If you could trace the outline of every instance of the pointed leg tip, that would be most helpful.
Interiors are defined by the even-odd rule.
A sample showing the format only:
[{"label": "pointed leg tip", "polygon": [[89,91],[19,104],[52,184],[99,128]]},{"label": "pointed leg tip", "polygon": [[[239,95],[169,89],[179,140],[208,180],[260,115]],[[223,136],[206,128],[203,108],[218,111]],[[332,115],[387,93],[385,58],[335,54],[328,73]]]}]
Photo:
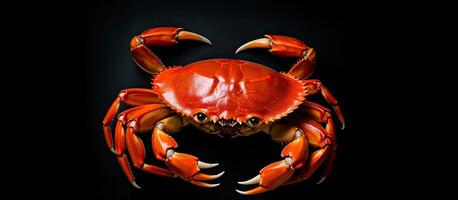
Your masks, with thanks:
[{"label": "pointed leg tip", "polygon": [[345,125],[344,123],[341,127],[341,130],[344,130],[345,129]]},{"label": "pointed leg tip", "polygon": [[244,181],[237,182],[238,184],[245,185],[250,185],[257,184],[261,181],[261,177],[258,173],[258,175],[248,180]]},{"label": "pointed leg tip", "polygon": [[210,184],[206,183],[206,185],[202,187],[212,188],[217,187],[221,184],[220,183]]},{"label": "pointed leg tip", "polygon": [[198,161],[198,167],[201,169],[206,169],[215,167],[219,165],[219,163],[207,163],[200,161]]},{"label": "pointed leg tip", "polygon": [[187,31],[180,31],[177,36],[177,39],[182,40],[192,40],[202,42],[207,44],[212,45],[211,41],[205,37],[196,33],[191,32]]},{"label": "pointed leg tip", "polygon": [[200,37],[202,37],[201,40],[198,41],[200,41],[207,44],[211,46],[212,44],[212,42],[210,40],[203,36]]},{"label": "pointed leg tip", "polygon": [[216,183],[214,184],[208,184],[207,187],[210,188],[218,187],[220,184],[221,183]]},{"label": "pointed leg tip", "polygon": [[218,178],[222,176],[225,172],[226,171],[223,171],[215,175],[211,175],[203,173],[199,173],[194,176],[193,179],[194,180],[200,180],[198,181],[207,180],[213,180]]},{"label": "pointed leg tip", "polygon": [[241,191],[236,189],[236,193],[237,192],[244,195],[252,195],[266,192],[267,191],[269,190],[261,186],[259,186],[255,188],[247,191]]},{"label": "pointed leg tip", "polygon": [[246,50],[248,45],[246,44],[245,44],[241,46],[235,51],[235,54],[237,54],[241,52],[242,51]]},{"label": "pointed leg tip", "polygon": [[247,195],[245,191],[241,191],[237,189],[235,191],[243,195]]},{"label": "pointed leg tip", "polygon": [[220,172],[220,173],[216,175],[216,178],[218,178],[222,176],[223,174],[224,176],[225,171],[224,171]]},{"label": "pointed leg tip", "polygon": [[115,150],[113,149],[115,148],[110,148],[110,151],[115,154],[116,154]]},{"label": "pointed leg tip", "polygon": [[131,183],[135,188],[140,189],[142,188],[134,181],[131,182]]},{"label": "pointed leg tip", "polygon": [[247,49],[258,48],[267,48],[267,49],[271,48],[271,43],[270,39],[266,38],[260,38],[246,43],[238,48],[235,53],[236,54]]},{"label": "pointed leg tip", "polygon": [[199,41],[209,45],[212,46],[212,42],[208,39],[202,36],[202,39],[200,40]]},{"label": "pointed leg tip", "polygon": [[205,182],[193,180],[192,179],[191,183],[198,186],[203,187],[212,188],[216,187],[220,185],[220,183],[210,184]]},{"label": "pointed leg tip", "polygon": [[322,183],[323,183],[326,178],[327,177],[322,177],[316,184],[318,185]]}]

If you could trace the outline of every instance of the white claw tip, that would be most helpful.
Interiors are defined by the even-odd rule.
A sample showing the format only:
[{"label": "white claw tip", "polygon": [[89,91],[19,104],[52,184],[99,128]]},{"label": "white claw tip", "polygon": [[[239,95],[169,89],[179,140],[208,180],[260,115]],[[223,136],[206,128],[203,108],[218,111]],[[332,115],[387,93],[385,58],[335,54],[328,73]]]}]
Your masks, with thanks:
[{"label": "white claw tip", "polygon": [[320,184],[327,178],[323,177],[315,184]]},{"label": "white claw tip", "polygon": [[201,169],[206,169],[215,167],[219,165],[219,163],[207,163],[200,161],[198,161],[198,167]]},{"label": "white claw tip", "polygon": [[115,151],[114,148],[110,148],[110,151],[114,153],[115,155],[116,153]]},{"label": "white claw tip", "polygon": [[254,48],[270,48],[270,39],[266,38],[260,38],[246,43],[238,48],[235,53],[236,54],[244,50]]},{"label": "white claw tip", "polygon": [[222,171],[222,172],[214,176],[217,177],[214,179],[221,177],[225,172],[226,171]]},{"label": "white claw tip", "polygon": [[199,41],[207,44],[212,45],[211,41],[206,38],[203,36],[196,33],[185,31],[180,31],[177,36],[177,39],[182,40],[190,40]]},{"label": "white claw tip", "polygon": [[237,183],[243,185],[247,185],[258,184],[261,180],[261,175],[258,174],[258,175],[249,180],[245,181],[241,181]]},{"label": "white claw tip", "polygon": [[200,41],[209,45],[212,45],[212,42],[208,39],[203,36],[201,36],[201,40]]},{"label": "white claw tip", "polygon": [[221,184],[220,183],[212,184],[201,182],[199,184],[195,184],[202,187],[211,188],[217,187]]},{"label": "white claw tip", "polygon": [[[239,47],[235,52],[235,54],[237,54],[241,51],[241,47]],[[238,191],[237,189],[236,191]]]},{"label": "white claw tip", "polygon": [[132,181],[131,183],[135,188],[140,189],[142,188],[138,185],[137,185],[135,181]]},{"label": "white claw tip", "polygon": [[236,189],[235,191],[241,194],[246,195],[246,192],[245,191],[241,191]]},{"label": "white claw tip", "polygon": [[212,44],[212,42],[208,39],[202,36],[201,40],[200,41],[207,44],[211,46]]}]

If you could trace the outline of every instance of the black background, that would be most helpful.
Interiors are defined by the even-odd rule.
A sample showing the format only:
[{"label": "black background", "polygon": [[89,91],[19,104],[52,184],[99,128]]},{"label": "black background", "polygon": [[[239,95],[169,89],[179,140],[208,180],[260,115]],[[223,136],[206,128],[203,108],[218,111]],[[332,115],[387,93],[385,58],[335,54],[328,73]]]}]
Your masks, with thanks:
[{"label": "black background", "polygon": [[[396,29],[386,29],[387,22],[383,16],[375,18],[371,8],[362,9],[350,4],[313,5],[308,2],[251,2],[221,1],[184,2],[122,1],[100,2],[91,1],[77,4],[70,3],[56,9],[39,21],[52,23],[31,23],[19,38],[29,39],[29,33],[44,38],[43,42],[32,47],[40,46],[44,49],[35,49],[29,60],[45,60],[41,68],[32,65],[27,72],[27,86],[35,89],[33,94],[36,120],[31,120],[29,126],[44,127],[37,130],[26,141],[35,145],[21,154],[33,154],[27,165],[18,164],[26,180],[14,179],[19,183],[48,196],[52,194],[65,198],[76,197],[87,199],[168,199],[189,198],[212,199],[285,199],[298,197],[314,199],[358,197],[391,196],[393,190],[402,190],[402,182],[392,179],[391,175],[410,170],[403,166],[395,156],[399,142],[394,137],[386,137],[387,131],[401,132],[386,125],[394,122],[387,120],[387,101],[380,105],[379,91],[386,91],[389,84],[379,84],[380,76],[386,81],[385,73],[380,73],[388,66],[395,68],[393,53],[396,49],[391,49],[388,57],[386,51],[393,41],[388,35],[396,33]],[[334,167],[328,179],[322,185],[315,185],[315,179],[291,186],[282,187],[261,195],[247,197],[237,194],[234,189],[249,189],[238,186],[235,182],[254,177],[263,166],[280,159],[281,147],[264,134],[230,140],[206,135],[191,126],[185,128],[175,137],[180,145],[179,151],[196,155],[204,161],[221,163],[214,172],[225,170],[226,174],[218,180],[221,186],[211,189],[197,187],[178,179],[171,179],[153,176],[135,170],[137,182],[144,189],[138,190],[130,185],[120,169],[115,157],[107,148],[103,137],[101,120],[120,89],[135,87],[149,87],[150,76],[137,67],[130,56],[129,45],[131,37],[149,28],[162,26],[178,26],[205,36],[213,42],[211,46],[186,41],[177,46],[153,49],[166,65],[185,65],[199,60],[211,58],[235,58],[257,62],[281,71],[286,71],[297,60],[272,56],[266,50],[252,50],[235,55],[234,51],[245,42],[261,37],[265,34],[280,34],[296,37],[316,49],[318,58],[317,72],[311,77],[320,79],[338,98],[347,122],[346,129],[337,133],[339,147]],[[150,150],[149,136],[144,136],[145,146]],[[318,95],[311,100],[325,104]],[[155,163],[150,153],[146,161]],[[23,163],[17,156],[14,163]],[[18,100],[28,101],[29,96]],[[394,81],[393,75],[389,81]]]},{"label": "black background", "polygon": [[[86,98],[87,114],[85,126],[90,154],[90,182],[88,186],[95,197],[111,199],[140,198],[176,199],[182,197],[188,197],[204,199],[237,199],[242,197],[233,190],[247,187],[238,186],[235,182],[255,176],[260,169],[269,163],[279,160],[280,145],[273,142],[267,135],[261,134],[246,138],[224,139],[203,134],[193,127],[186,127],[175,137],[180,145],[179,151],[194,154],[204,161],[222,163],[214,172],[224,169],[226,173],[219,181],[222,185],[213,189],[207,189],[196,187],[181,180],[156,177],[136,171],[137,181],[144,189],[138,190],[129,185],[120,169],[115,158],[107,148],[102,136],[101,121],[108,107],[121,89],[133,87],[149,87],[151,77],[136,66],[129,53],[129,44],[131,37],[151,27],[176,26],[205,35],[213,42],[212,46],[203,45],[189,42],[170,48],[152,48],[167,65],[185,65],[199,60],[211,58],[233,58],[249,60],[267,65],[277,70],[287,71],[296,59],[275,57],[262,50],[235,55],[234,51],[245,42],[261,37],[265,34],[280,34],[292,36],[300,39],[316,49],[318,56],[318,69],[314,76],[322,80],[334,93],[341,103],[343,111],[348,118],[348,126],[344,132],[338,132],[339,150],[335,166],[328,180],[322,185],[313,184],[318,180],[313,180],[292,186],[279,188],[274,191],[252,197],[252,199],[277,199],[306,194],[306,198],[318,198],[324,195],[341,195],[356,192],[357,185],[352,192],[351,185],[358,172],[354,162],[357,145],[354,140],[354,129],[355,123],[352,118],[351,96],[346,93],[346,69],[353,67],[351,58],[353,51],[352,30],[346,27],[346,19],[338,14],[334,15],[326,15],[310,13],[301,5],[274,3],[214,3],[208,2],[170,3],[164,2],[135,4],[123,2],[116,3],[93,3],[88,11],[85,53],[86,61]],[[145,146],[150,149],[149,134],[144,134]],[[152,158],[146,160],[155,163]]]}]

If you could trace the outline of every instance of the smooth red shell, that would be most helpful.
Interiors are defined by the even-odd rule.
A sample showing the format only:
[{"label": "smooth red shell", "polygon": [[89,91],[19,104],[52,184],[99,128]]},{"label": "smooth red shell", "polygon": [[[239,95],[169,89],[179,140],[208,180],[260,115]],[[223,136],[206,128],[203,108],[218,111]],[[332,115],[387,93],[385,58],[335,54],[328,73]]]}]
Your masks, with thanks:
[{"label": "smooth red shell", "polygon": [[300,81],[285,73],[279,73],[265,66],[247,61],[231,59],[211,59],[193,63],[183,67],[174,67],[160,72],[153,80],[153,90],[162,100],[179,113],[190,117],[199,112],[204,112],[210,119],[215,121],[222,118],[227,119],[235,119],[240,122],[244,122],[251,117],[258,117],[265,123],[281,118],[294,110],[303,100],[305,96],[305,90],[303,85]]}]

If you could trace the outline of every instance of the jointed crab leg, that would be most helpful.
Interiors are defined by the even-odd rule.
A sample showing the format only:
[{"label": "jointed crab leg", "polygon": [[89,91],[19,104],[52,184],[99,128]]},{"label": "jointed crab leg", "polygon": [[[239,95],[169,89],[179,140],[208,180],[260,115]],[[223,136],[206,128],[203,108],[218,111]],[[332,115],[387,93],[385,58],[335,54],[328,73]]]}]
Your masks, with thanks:
[{"label": "jointed crab leg", "polygon": [[211,164],[200,161],[197,157],[187,154],[175,152],[175,150],[178,146],[177,142],[167,133],[173,133],[178,131],[183,122],[180,116],[172,116],[157,123],[154,129],[152,139],[153,151],[156,158],[165,162],[166,165],[169,170],[184,180],[188,181],[193,184],[204,187],[215,187],[220,184],[210,184],[202,181],[205,180],[213,180],[223,175],[224,171],[216,175],[210,175],[199,172],[203,169],[211,168],[216,166],[219,164]]},{"label": "jointed crab leg", "polygon": [[120,91],[118,95],[110,107],[104,118],[103,123],[103,127],[105,139],[108,147],[114,152],[113,145],[113,138],[111,128],[112,121],[117,113],[119,109],[120,103],[124,103],[129,106],[138,106],[156,103],[160,103],[162,102],[157,96],[151,89],[135,88],[130,88],[132,89],[127,89]]},{"label": "jointed crab leg", "polygon": [[[318,181],[318,184],[324,181],[328,175],[332,167],[333,162],[335,157],[337,145],[335,135],[334,123],[332,118],[331,115],[331,111],[328,109],[318,104],[305,100],[300,108],[302,112],[306,114],[309,118],[314,120],[317,122],[321,123],[325,123],[325,128],[327,136],[332,140],[332,149],[331,149],[329,157],[326,162],[325,167],[321,175],[320,181]],[[321,130],[323,129],[318,129]]]},{"label": "jointed crab leg", "polygon": [[272,126],[269,132],[274,140],[280,142],[289,142],[284,148],[281,155],[284,159],[280,161],[271,164],[263,168],[257,176],[247,181],[239,182],[239,184],[248,185],[255,184],[259,184],[259,186],[248,191],[243,191],[235,190],[242,194],[249,195],[261,193],[270,190],[274,189],[282,185],[289,180],[297,169],[301,168],[307,159],[308,149],[308,144],[307,139],[302,130],[294,126],[279,123]]},{"label": "jointed crab leg", "polygon": [[[335,154],[335,142],[334,138],[335,138],[333,130],[329,129],[330,133],[326,130],[319,124],[313,120],[306,118],[302,118],[304,119],[295,120],[291,122],[301,129],[307,135],[308,141],[312,146],[319,148],[319,149],[312,153],[300,173],[296,174],[289,180],[284,184],[290,184],[299,182],[307,179],[322,165],[324,161],[328,158],[328,162],[326,165],[320,180],[319,179],[318,184],[324,180],[328,174],[334,158]],[[333,125],[332,118],[329,118],[328,124],[332,126]]]},{"label": "jointed crab leg", "polygon": [[[239,184],[259,184],[259,186],[249,191],[236,191],[240,193],[248,195],[261,193],[273,189],[282,185],[296,183],[305,180],[311,176],[319,167],[323,166],[323,162],[327,159],[328,161],[324,166],[324,170],[318,183],[322,182],[328,174],[334,158],[336,145],[335,144],[334,125],[329,110],[317,104],[307,101],[301,107],[301,111],[306,114],[305,118],[303,114],[299,117],[293,116],[293,118],[288,120],[288,124],[279,123],[273,124],[268,133],[270,134],[273,140],[280,143],[289,142],[283,150],[281,155],[285,158],[283,163],[282,161],[269,165],[261,170],[259,175],[250,180],[243,182],[239,182]],[[308,157],[308,144],[320,149],[315,151]],[[326,129],[325,129],[318,123],[326,123]],[[299,173],[294,173],[300,168]]]},{"label": "jointed crab leg", "polygon": [[136,63],[145,71],[151,74],[156,73],[164,69],[165,67],[161,61],[146,45],[161,46],[169,46],[177,44],[179,40],[193,40],[203,42],[208,44],[212,44],[208,39],[198,34],[186,31],[181,28],[171,27],[162,27],[158,28],[153,28],[145,31],[139,35],[132,38],[130,45],[132,55]]},{"label": "jointed crab leg", "polygon": [[243,45],[236,50],[236,53],[240,52],[247,49],[258,48],[263,48],[268,49],[273,54],[278,56],[289,57],[298,57],[300,58],[293,67],[287,72],[298,79],[306,79],[314,72],[315,68],[315,53],[314,49],[309,47],[301,41],[294,38],[285,36],[277,35],[265,35],[265,38],[263,38],[251,41]]},{"label": "jointed crab leg", "polygon": [[311,79],[309,80],[304,80],[304,84],[306,89],[306,93],[307,95],[314,94],[321,92],[321,93],[323,97],[334,109],[338,118],[342,125],[342,129],[346,128],[345,127],[345,121],[343,115],[336,99],[332,94],[321,82],[322,81],[316,80]]},{"label": "jointed crab leg", "polygon": [[[149,105],[141,106],[124,111],[119,115],[115,130],[115,144],[114,153],[118,156],[118,160],[127,178],[135,187],[140,188],[135,182],[135,178],[129,165],[128,159],[125,151],[127,146],[128,153],[132,161],[134,166],[141,170],[151,174],[163,176],[174,177],[173,173],[166,169],[144,163],[145,151],[143,143],[139,137],[135,134],[149,130],[151,130],[153,126],[151,125],[166,117],[174,114],[175,113],[163,104],[151,104]],[[123,126],[127,125],[127,130],[125,131]]]},{"label": "jointed crab leg", "polygon": [[[316,103],[306,100],[305,100],[299,108],[300,112],[301,110],[301,115],[305,114],[306,118],[308,118],[313,120],[319,123],[324,123],[327,136],[331,137],[332,140],[335,141],[335,132],[334,123],[331,116],[331,111],[327,108]],[[337,147],[338,146],[334,143],[333,147],[334,151]]]}]

